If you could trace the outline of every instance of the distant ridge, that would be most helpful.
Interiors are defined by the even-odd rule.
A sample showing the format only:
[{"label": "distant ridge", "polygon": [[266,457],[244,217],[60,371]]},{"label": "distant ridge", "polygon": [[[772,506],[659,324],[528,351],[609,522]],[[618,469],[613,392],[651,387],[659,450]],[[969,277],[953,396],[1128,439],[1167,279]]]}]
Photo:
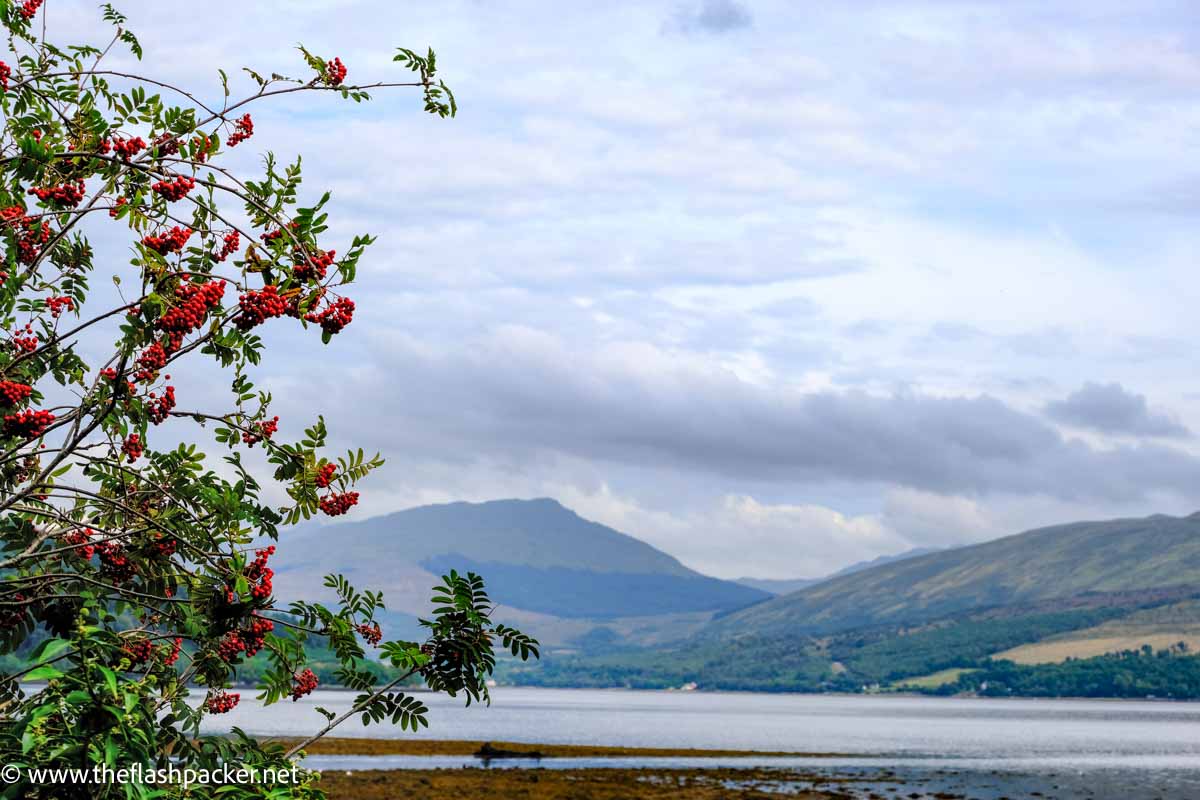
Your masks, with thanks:
[{"label": "distant ridge", "polygon": [[278,591],[287,599],[321,593],[322,576],[339,571],[361,586],[383,590],[388,607],[412,614],[426,613],[429,588],[438,575],[452,569],[477,571],[485,577],[490,595],[509,611],[527,611],[561,618],[604,619],[735,610],[770,597],[766,592],[698,574],[667,554],[631,536],[586,519],[548,497],[528,500],[499,500],[480,503],[459,502],[418,507],[361,521],[303,528],[289,534],[275,561]]},{"label": "distant ridge", "polygon": [[897,554],[880,556],[873,559],[852,564],[824,577],[816,578],[784,579],[764,579],[749,577],[743,577],[735,579],[737,583],[777,595],[788,594],[844,575],[848,575],[881,565],[936,552],[939,548],[920,547]]},{"label": "distant ridge", "polygon": [[856,571],[721,617],[710,629],[719,635],[823,633],[871,625],[922,621],[975,608],[1035,603],[1093,593],[1132,592],[1194,586],[1200,590],[1200,513],[1181,518],[1159,515],[1142,518],[1072,523],[1039,529],[972,546],[930,553]]}]

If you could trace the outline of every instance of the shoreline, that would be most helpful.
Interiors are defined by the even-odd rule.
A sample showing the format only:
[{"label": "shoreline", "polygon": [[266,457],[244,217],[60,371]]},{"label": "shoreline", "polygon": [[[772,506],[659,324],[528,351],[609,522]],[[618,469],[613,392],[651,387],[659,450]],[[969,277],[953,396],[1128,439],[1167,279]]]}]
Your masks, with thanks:
[{"label": "shoreline", "polygon": [[[908,691],[852,692],[834,692],[759,691],[739,689],[691,689],[620,687],[572,687],[514,684],[501,684],[489,690],[526,690],[571,692],[576,691],[626,693],[644,693],[681,696],[694,695],[707,696],[722,695],[762,697],[823,697],[840,698],[917,699],[937,701],[981,701],[1014,702],[1023,701],[1089,703],[1093,702],[1116,703],[1146,703],[1176,705],[1200,704],[1200,699],[1181,699],[1151,696],[1141,697],[1116,697],[1015,695],[993,696],[970,694],[939,695]],[[341,686],[322,686],[321,691],[360,694],[357,690]],[[402,687],[405,694],[437,694],[425,687]],[[255,684],[238,684],[234,687],[245,690],[260,688]]]},{"label": "shoreline", "polygon": [[[760,757],[837,758],[848,757],[843,753],[683,748],[663,748],[549,744],[501,741],[422,739],[389,739],[358,737],[327,737],[311,744],[304,752],[308,755],[393,755],[416,756],[479,756],[481,760],[511,758],[581,758],[636,757],[668,758],[672,757],[711,758]],[[301,739],[280,737],[266,740],[289,748]],[[485,755],[480,752],[486,746],[505,752],[501,755]]]},{"label": "shoreline", "polygon": [[[541,744],[507,741],[379,739],[334,736],[315,743],[305,754],[329,762],[310,766],[321,774],[320,785],[332,800],[444,800],[449,797],[500,797],[533,800],[778,800],[781,796],[801,800],[1012,800],[1023,797],[1044,800],[1127,800],[1133,797],[1156,797],[1165,800],[1193,800],[1200,779],[1177,780],[1186,774],[1152,777],[1139,771],[1081,771],[1072,767],[1002,769],[992,765],[942,763],[906,764],[902,759],[874,758],[875,764],[736,763],[739,758],[843,759],[847,756],[829,753],[680,748],[652,748]],[[681,759],[680,763],[628,763],[639,756],[648,759]],[[278,737],[266,741],[284,745],[298,740]],[[485,744],[491,749],[483,753],[502,753],[501,757],[480,757]],[[682,759],[713,759],[710,766]]]}]

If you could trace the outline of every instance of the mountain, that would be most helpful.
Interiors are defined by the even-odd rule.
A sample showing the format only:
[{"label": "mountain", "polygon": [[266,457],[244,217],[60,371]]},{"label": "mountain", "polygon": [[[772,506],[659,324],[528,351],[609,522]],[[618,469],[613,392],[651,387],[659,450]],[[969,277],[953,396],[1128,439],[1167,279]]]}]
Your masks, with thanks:
[{"label": "mountain", "polygon": [[550,498],[430,505],[356,522],[301,528],[287,534],[272,565],[276,571],[275,587],[281,600],[332,597],[322,584],[325,573],[342,572],[357,586],[382,590],[389,610],[408,616],[398,622],[411,628],[412,618],[428,613],[429,590],[440,575],[452,569],[480,572],[505,618],[528,629],[531,634],[552,642],[596,634],[593,629],[606,624],[619,641],[631,634],[652,639],[675,627],[677,635],[685,635],[716,613],[737,609],[770,598],[765,592],[697,573],[667,554],[635,538],[581,517]]},{"label": "mountain", "polygon": [[1043,528],[973,546],[933,552],[857,570],[740,610],[718,615],[693,636],[644,648],[604,646],[573,653],[551,653],[541,664],[506,666],[508,681],[538,685],[661,688],[694,683],[703,689],[822,692],[911,691],[947,694],[1126,697],[1152,696],[1200,700],[1200,629],[1200,513],[1181,518],[1164,516],[1079,523]]},{"label": "mountain", "polygon": [[919,622],[971,609],[1067,599],[1087,594],[1126,593],[1175,587],[1200,586],[1200,513],[1181,518],[1159,515],[1145,518],[1076,523],[1043,528],[972,546],[935,552],[873,567],[838,577],[723,617],[712,626],[715,633],[731,635],[749,631],[762,635],[789,633],[824,633],[869,625]]},{"label": "mountain", "polygon": [[767,578],[740,577],[733,580],[738,584],[763,591],[775,595],[785,595],[809,587],[821,582],[827,578],[768,579]]},{"label": "mountain", "polygon": [[857,562],[822,578],[778,579],[765,579],[746,577],[734,579],[737,583],[777,595],[788,594],[840,576],[847,575],[877,566],[918,556],[937,551],[938,548],[926,548],[922,547],[908,550],[898,554],[880,556],[872,560]]}]

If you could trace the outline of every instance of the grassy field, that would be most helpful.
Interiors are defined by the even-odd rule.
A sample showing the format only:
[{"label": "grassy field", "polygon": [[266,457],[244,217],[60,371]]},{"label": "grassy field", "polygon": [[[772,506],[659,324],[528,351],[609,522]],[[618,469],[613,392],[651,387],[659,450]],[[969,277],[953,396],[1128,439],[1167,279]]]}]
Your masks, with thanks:
[{"label": "grassy field", "polygon": [[900,688],[907,688],[932,689],[955,681],[962,673],[973,671],[965,668],[949,668],[928,675],[906,679],[898,684]]},{"label": "grassy field", "polygon": [[1089,628],[1048,637],[1041,641],[1012,648],[995,654],[993,658],[1010,660],[1022,664],[1060,663],[1069,658],[1088,658],[1142,647],[1147,644],[1158,651],[1184,641],[1193,652],[1200,652],[1200,601],[1190,600],[1138,611]]},{"label": "grassy field", "polygon": [[1083,631],[1073,638],[1058,638],[1020,646],[996,654],[993,658],[1009,660],[1022,664],[1060,663],[1069,658],[1088,658],[1128,650],[1140,649],[1143,645],[1149,645],[1156,650],[1165,649],[1182,641],[1187,643],[1191,650],[1200,652],[1200,635],[1186,631],[1143,633],[1133,633],[1113,636],[1098,635],[1102,629],[1095,628]]}]

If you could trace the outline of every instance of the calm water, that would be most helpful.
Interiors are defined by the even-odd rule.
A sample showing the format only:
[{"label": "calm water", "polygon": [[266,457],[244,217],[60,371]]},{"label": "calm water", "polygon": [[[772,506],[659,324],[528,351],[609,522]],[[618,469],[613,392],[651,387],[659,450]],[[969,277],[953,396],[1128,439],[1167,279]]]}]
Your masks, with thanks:
[{"label": "calm water", "polygon": [[[493,691],[493,706],[464,708],[460,702],[440,695],[421,694],[430,711],[430,728],[416,735],[385,726],[363,727],[357,720],[344,723],[338,735],[482,740],[659,747],[744,749],[893,756],[904,755],[997,759],[1062,759],[1086,764],[1096,760],[1137,759],[1200,768],[1200,703],[1049,700],[1001,700],[942,698],[542,689],[502,687]],[[260,708],[246,692],[242,704],[230,714],[209,718],[225,727],[232,723],[254,734],[301,735],[319,727],[317,704],[337,713],[350,707],[353,693],[320,690],[304,700]]]},{"label": "calm water", "polygon": [[[837,755],[815,759],[754,762],[818,767],[836,771],[890,768],[926,781],[940,775],[974,775],[969,787],[973,796],[1002,796],[1026,780],[1026,792],[1056,787],[1053,796],[1200,798],[1200,703],[1048,700],[1000,700],[941,698],[569,690],[500,687],[494,691],[493,706],[464,708],[459,702],[435,694],[421,695],[431,710],[429,729],[415,735],[384,726],[364,727],[355,719],[337,730],[343,736],[403,737],[634,746],[774,750]],[[233,713],[215,719],[224,727],[233,724],[257,735],[303,735],[321,726],[316,704],[336,712],[349,708],[353,694],[327,690],[297,703],[285,702],[263,709],[246,699]],[[356,758],[311,758],[310,766],[328,768],[456,767],[472,762],[468,759]],[[590,759],[553,759],[541,763],[548,768],[607,765],[691,766],[685,759],[601,761]],[[982,792],[980,780],[998,774],[994,793]],[[732,765],[728,758],[711,764]]]}]

